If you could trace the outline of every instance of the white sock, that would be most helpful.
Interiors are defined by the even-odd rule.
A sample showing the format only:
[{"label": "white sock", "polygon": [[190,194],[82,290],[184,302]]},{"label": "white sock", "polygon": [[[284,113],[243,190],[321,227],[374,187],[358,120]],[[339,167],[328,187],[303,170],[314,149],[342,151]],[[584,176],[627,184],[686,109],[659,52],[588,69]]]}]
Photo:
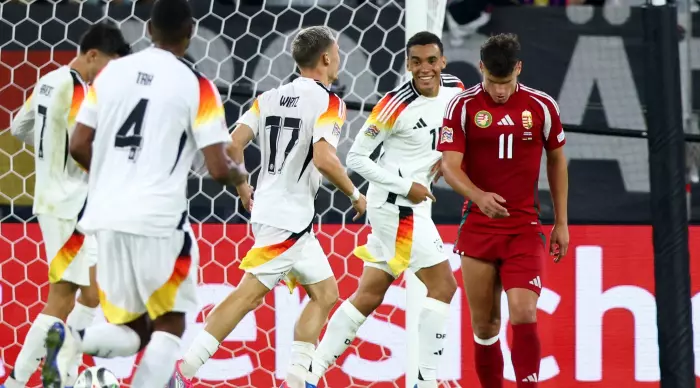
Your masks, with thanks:
[{"label": "white sock", "polygon": [[437,377],[437,369],[445,344],[450,305],[432,298],[426,298],[419,319],[419,381],[432,382],[434,385],[422,385],[419,383],[418,388],[424,388],[437,387],[436,383]]},{"label": "white sock", "polygon": [[288,375],[292,375],[298,377],[300,381],[304,381],[311,365],[315,350],[315,346],[311,343],[299,341],[294,341],[292,345],[291,360],[288,372]]},{"label": "white sock", "polygon": [[13,371],[15,381],[24,386],[38,367],[41,361],[46,356],[45,341],[47,333],[53,324],[62,321],[58,318],[43,314],[39,314],[34,321],[26,336],[24,343],[20,352],[17,357]]},{"label": "white sock", "polygon": [[78,330],[83,330],[92,324],[93,321],[96,314],[96,308],[92,308],[79,303],[76,300],[76,304],[66,320],[66,324],[73,329]]},{"label": "white sock", "polygon": [[183,358],[183,361],[180,365],[181,372],[186,377],[191,379],[195,376],[200,367],[206,363],[214,354],[218,349],[220,344],[217,339],[205,330],[203,330],[195,339]]},{"label": "white sock", "polygon": [[130,356],[136,354],[140,348],[141,342],[139,335],[132,329],[126,326],[106,323],[103,323],[91,326],[84,330],[82,337],[82,353],[103,358],[124,357]]},{"label": "white sock", "polygon": [[312,362],[311,371],[308,375],[307,381],[314,385],[318,385],[318,382],[328,368],[338,357],[344,353],[347,348],[353,341],[359,328],[367,318],[360,311],[347,300],[345,300],[331,318],[327,326],[326,333],[317,348]]},{"label": "white sock", "polygon": [[137,368],[131,384],[132,388],[147,388],[164,387],[170,380],[175,370],[175,366],[180,350],[181,339],[175,335],[161,331],[154,331]]}]

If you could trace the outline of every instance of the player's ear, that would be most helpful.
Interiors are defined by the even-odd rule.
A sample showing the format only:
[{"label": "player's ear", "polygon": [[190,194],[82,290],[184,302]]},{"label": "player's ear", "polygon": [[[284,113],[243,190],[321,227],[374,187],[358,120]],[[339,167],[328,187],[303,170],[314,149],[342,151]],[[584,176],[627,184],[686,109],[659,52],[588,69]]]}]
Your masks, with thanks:
[{"label": "player's ear", "polygon": [[515,69],[516,77],[519,76],[522,70],[522,61],[517,61]]},{"label": "player's ear", "polygon": [[443,70],[445,69],[447,64],[447,60],[445,56],[443,55],[441,58],[442,63],[441,64],[441,69]]},{"label": "player's ear", "polygon": [[94,63],[97,59],[99,55],[99,53],[97,49],[91,49],[87,51],[86,56],[89,64],[90,63]]}]

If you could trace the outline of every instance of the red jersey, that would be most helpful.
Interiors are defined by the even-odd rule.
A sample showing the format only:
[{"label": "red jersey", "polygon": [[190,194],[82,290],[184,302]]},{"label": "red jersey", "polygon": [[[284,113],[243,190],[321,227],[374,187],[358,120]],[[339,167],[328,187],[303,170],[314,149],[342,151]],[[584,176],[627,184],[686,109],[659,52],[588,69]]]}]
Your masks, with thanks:
[{"label": "red jersey", "polygon": [[553,150],[565,144],[565,137],[559,115],[559,109],[554,99],[543,92],[518,84],[514,93],[505,104],[496,104],[480,83],[457,95],[451,100],[446,109],[437,150],[442,151],[456,151],[464,154],[462,168],[474,184],[483,191],[495,193],[503,197],[510,216],[502,219],[490,219],[468,198],[464,205],[463,226],[478,232],[511,234],[540,229],[538,187],[542,150]]}]

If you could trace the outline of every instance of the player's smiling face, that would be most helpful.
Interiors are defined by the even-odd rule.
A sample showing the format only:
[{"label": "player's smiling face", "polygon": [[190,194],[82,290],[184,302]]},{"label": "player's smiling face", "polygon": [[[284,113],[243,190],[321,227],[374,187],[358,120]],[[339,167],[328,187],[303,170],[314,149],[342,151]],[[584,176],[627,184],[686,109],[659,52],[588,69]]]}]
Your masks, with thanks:
[{"label": "player's smiling face", "polygon": [[414,82],[420,93],[425,96],[432,97],[436,96],[439,90],[441,71],[446,67],[446,59],[442,54],[437,44],[428,44],[426,45],[414,45],[409,48],[407,62],[407,70],[412,73]]},{"label": "player's smiling face", "polygon": [[517,80],[522,68],[522,62],[517,62],[513,71],[509,74],[503,77],[498,77],[490,73],[483,63],[480,63],[480,67],[483,77],[483,85],[486,92],[490,95],[494,102],[501,104],[506,103],[510,97],[515,92],[517,85]]}]

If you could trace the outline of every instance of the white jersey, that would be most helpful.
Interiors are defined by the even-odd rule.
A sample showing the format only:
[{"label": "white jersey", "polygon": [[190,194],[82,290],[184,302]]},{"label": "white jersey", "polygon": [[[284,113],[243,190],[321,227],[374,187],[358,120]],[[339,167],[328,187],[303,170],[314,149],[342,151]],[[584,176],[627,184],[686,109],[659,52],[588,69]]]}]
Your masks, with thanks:
[{"label": "white jersey", "polygon": [[[404,197],[409,193],[413,181],[429,188],[431,183],[430,168],[441,158],[441,153],[436,150],[439,132],[442,125],[442,115],[450,99],[465,89],[463,85],[455,76],[441,74],[441,87],[436,97],[423,97],[414,86],[412,81],[408,81],[387,94],[379,101],[356,137],[347,157],[347,166],[370,182],[367,194],[368,206],[378,207],[387,202],[403,206],[431,208],[429,201],[416,205]],[[380,147],[384,147],[376,163],[371,159],[371,155]]]},{"label": "white jersey", "polygon": [[294,232],[300,232],[311,224],[315,215],[314,201],[323,177],[312,162],[313,144],[323,139],[336,148],[340,138],[341,128],[346,118],[346,110],[344,102],[320,83],[312,79],[301,77],[290,83],[264,93],[255,100],[253,106],[237,121],[250,127],[254,132],[259,142],[262,164],[255,191],[255,204],[252,211],[251,222],[267,225]]},{"label": "white jersey", "polygon": [[13,120],[11,127],[11,132],[26,143],[35,146],[36,181],[33,210],[34,214],[46,214],[59,218],[72,220],[77,218],[85,203],[87,192],[87,173],[69,156],[69,138],[73,130],[77,113],[88,88],[79,73],[68,66],[63,66],[43,76],[36,84],[32,95],[25,103]]},{"label": "white jersey", "polygon": [[89,175],[89,197],[84,217],[79,226],[87,232],[108,230],[147,236],[169,236],[185,220],[187,207],[186,188],[187,177],[197,150],[213,144],[230,141],[225,121],[223,105],[217,89],[210,81],[169,52],[153,47],[126,57],[111,61],[98,76],[91,87],[78,115],[77,121],[96,130]]}]

